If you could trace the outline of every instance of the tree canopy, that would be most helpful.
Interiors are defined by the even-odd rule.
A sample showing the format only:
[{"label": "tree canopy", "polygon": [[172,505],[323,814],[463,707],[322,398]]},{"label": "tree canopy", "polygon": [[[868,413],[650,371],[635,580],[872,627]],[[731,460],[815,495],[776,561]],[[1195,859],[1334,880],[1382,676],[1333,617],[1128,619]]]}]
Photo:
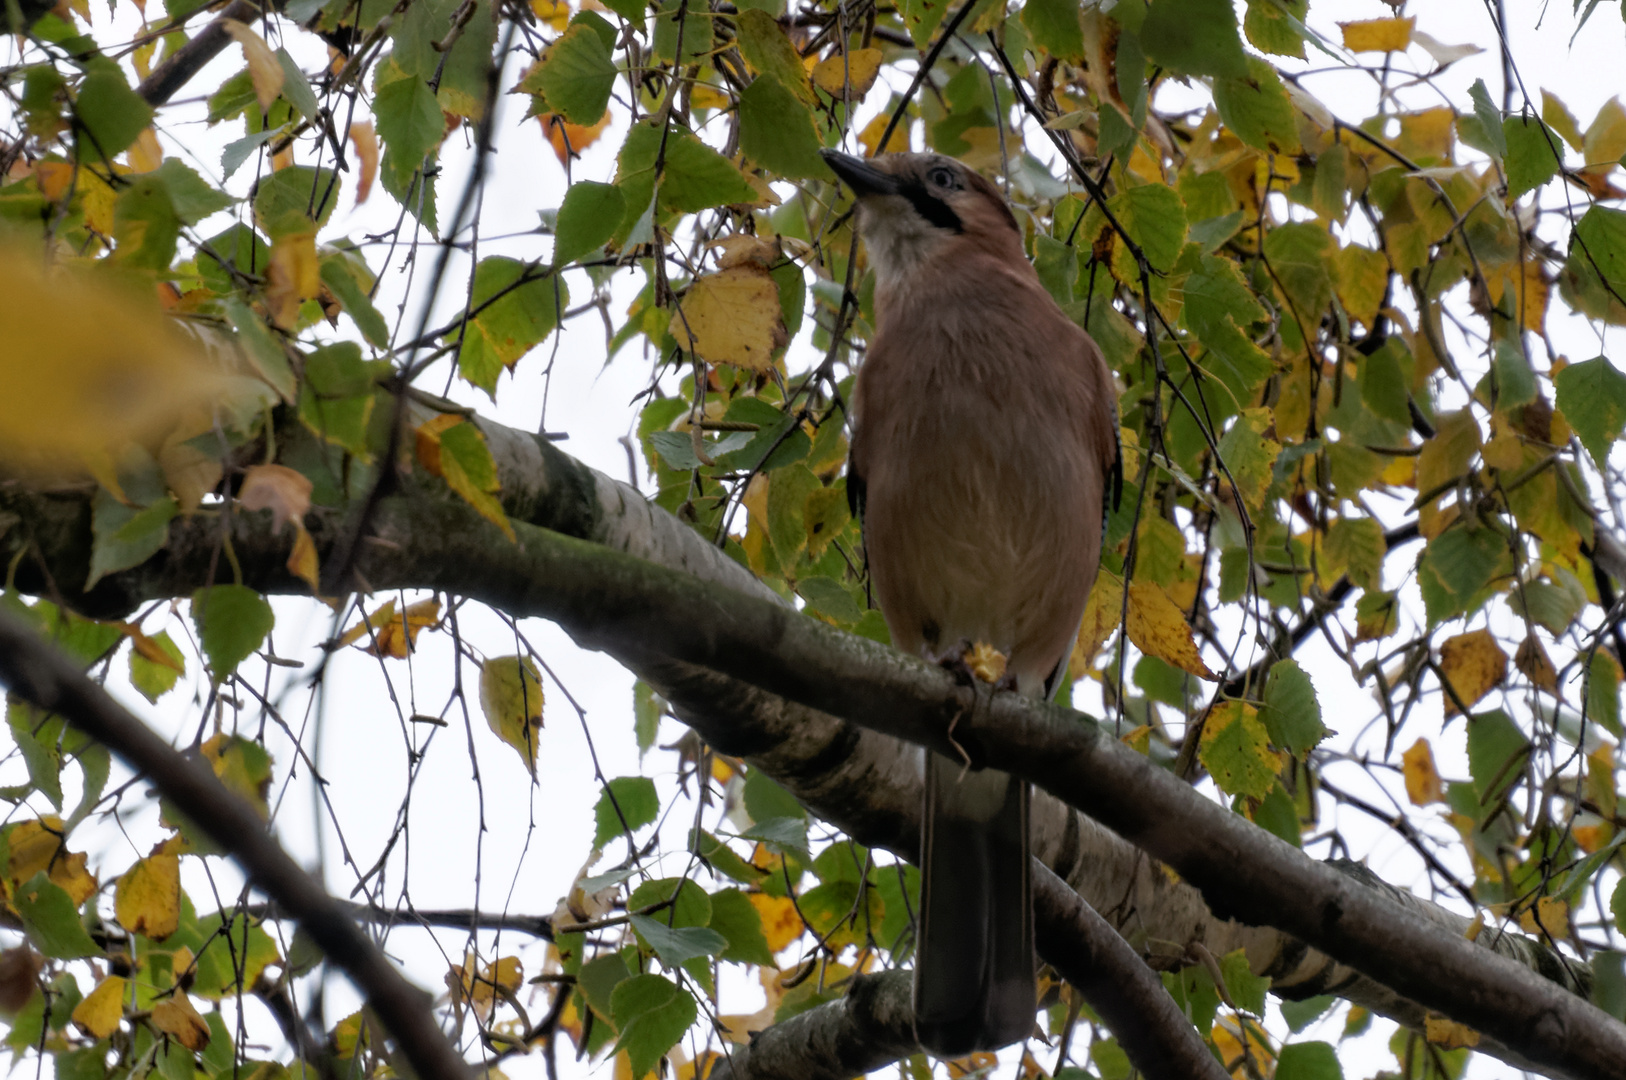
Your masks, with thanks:
[{"label": "tree canopy", "polygon": [[[1577,39],[1626,37],[1609,5],[1508,13],[1491,4],[1449,35],[1424,10],[1332,0],[516,0],[8,1],[0,73],[0,667],[13,750],[0,763],[0,1005],[14,1062],[70,1080],[494,1075],[907,1076],[1327,1078],[1617,1075],[1626,1042],[1626,883],[1619,787],[1626,566],[1626,376],[1607,353],[1626,312],[1626,108],[1613,98],[1578,119],[1558,86],[1527,81],[1510,40],[1551,19]],[[985,172],[1009,197],[1042,285],[1100,345],[1118,381],[1124,485],[1106,520],[1103,562],[1057,704],[1023,702],[889,652],[844,486],[852,381],[874,327],[873,278],[823,148],[939,151]],[[1034,780],[1041,1003],[1033,1039],[1000,1055],[935,1063],[914,1044],[908,1016],[922,743]],[[634,673],[630,701],[589,711],[540,618]],[[527,409],[604,368],[640,387],[631,409]],[[624,435],[626,483],[582,461],[567,439]],[[525,888],[535,862],[576,871],[564,899]]]}]

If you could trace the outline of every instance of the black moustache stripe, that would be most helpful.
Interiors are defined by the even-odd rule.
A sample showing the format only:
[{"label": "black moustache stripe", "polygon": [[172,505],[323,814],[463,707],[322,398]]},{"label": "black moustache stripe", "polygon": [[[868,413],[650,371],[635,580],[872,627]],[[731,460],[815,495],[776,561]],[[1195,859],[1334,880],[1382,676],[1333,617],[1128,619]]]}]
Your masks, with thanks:
[{"label": "black moustache stripe", "polygon": [[900,183],[897,193],[908,200],[919,215],[936,227],[959,233],[963,232],[963,223],[954,210],[942,200],[930,194],[921,183]]}]

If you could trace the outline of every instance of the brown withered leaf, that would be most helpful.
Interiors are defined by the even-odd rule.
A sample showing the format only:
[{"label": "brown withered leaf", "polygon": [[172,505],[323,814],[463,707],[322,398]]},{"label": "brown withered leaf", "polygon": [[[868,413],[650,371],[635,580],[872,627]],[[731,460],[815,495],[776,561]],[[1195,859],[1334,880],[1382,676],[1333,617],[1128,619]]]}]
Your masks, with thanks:
[{"label": "brown withered leaf", "polygon": [[1535,633],[1530,633],[1515,651],[1514,662],[1516,668],[1528,678],[1538,688],[1554,696],[1558,695],[1557,673],[1543,645]]}]

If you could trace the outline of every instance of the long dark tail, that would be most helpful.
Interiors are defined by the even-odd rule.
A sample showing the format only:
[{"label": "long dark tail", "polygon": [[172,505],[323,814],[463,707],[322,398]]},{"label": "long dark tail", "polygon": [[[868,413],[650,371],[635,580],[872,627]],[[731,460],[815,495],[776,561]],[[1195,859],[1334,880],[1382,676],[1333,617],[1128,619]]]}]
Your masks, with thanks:
[{"label": "long dark tail", "polygon": [[967,772],[958,764],[928,750],[922,840],[922,887],[914,986],[916,1034],[922,1046],[940,1056],[959,1056],[975,1050],[999,1048],[1027,1037],[1034,1028],[1036,1008],[1035,964],[1028,837],[1029,793],[1028,784],[997,770]]}]

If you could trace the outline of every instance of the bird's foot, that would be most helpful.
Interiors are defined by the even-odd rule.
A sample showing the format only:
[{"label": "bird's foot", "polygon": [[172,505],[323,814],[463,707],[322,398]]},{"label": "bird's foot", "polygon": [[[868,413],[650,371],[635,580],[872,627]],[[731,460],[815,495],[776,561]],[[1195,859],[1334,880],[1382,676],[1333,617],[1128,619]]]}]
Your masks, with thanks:
[{"label": "bird's foot", "polygon": [[974,687],[979,675],[972,662],[973,645],[968,639],[963,639],[938,654],[929,654],[928,658],[955,677],[956,682],[961,686]]}]

